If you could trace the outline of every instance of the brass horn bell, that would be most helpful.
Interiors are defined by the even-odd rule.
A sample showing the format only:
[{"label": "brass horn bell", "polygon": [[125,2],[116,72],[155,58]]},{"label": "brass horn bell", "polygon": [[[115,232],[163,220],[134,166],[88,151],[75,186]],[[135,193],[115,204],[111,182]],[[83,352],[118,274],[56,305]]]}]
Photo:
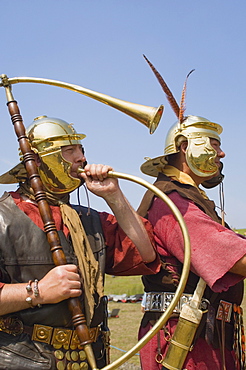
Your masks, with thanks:
[{"label": "brass horn bell", "polygon": [[52,85],[65,88],[82,94],[88,97],[92,98],[110,106],[126,114],[139,121],[149,128],[150,134],[154,133],[154,132],[157,127],[162,116],[165,107],[161,104],[158,108],[146,106],[129,102],[122,100],[97,92],[81,87],[81,86],[50,79],[27,77],[19,77],[9,78],[5,75],[0,75],[1,81],[0,86],[7,86],[18,83],[38,83]]}]

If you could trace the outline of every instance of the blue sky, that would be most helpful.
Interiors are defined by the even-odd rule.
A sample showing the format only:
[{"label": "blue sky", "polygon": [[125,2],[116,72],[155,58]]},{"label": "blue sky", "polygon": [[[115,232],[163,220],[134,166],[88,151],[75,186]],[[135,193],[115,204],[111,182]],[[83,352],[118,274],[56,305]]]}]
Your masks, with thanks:
[{"label": "blue sky", "polygon": [[[245,227],[245,121],[244,112],[246,95],[245,48],[245,29],[246,3],[242,0],[225,1],[165,0],[120,0],[39,0],[1,0],[1,74],[7,74],[9,78],[23,76],[49,78],[71,83],[124,100],[154,107],[164,103],[165,110],[160,124],[155,133],[150,135],[147,128],[139,122],[116,110],[80,94],[56,87],[33,84],[17,84],[13,86],[13,95],[18,102],[26,127],[36,117],[44,114],[73,122],[77,131],[87,135],[84,141],[88,162],[111,164],[116,171],[139,176],[150,182],[155,179],[141,174],[139,168],[146,156],[153,157],[163,154],[165,137],[169,128],[176,120],[161,88],[142,55],[146,55],[160,72],[179,102],[185,77],[192,68],[196,69],[188,81],[186,105],[186,114],[200,115],[223,125],[222,146],[227,155],[224,160],[226,221],[233,227]],[[18,162],[18,146],[6,105],[5,93],[2,87],[0,94],[1,141],[0,152],[0,172],[3,173]],[[121,180],[122,188],[133,206],[137,207],[145,189],[138,185]],[[91,206],[101,210],[108,210],[103,201],[91,195]],[[206,192],[218,203],[218,189]],[[0,192],[16,188],[0,185]],[[81,191],[81,202],[86,203],[85,193]]]}]

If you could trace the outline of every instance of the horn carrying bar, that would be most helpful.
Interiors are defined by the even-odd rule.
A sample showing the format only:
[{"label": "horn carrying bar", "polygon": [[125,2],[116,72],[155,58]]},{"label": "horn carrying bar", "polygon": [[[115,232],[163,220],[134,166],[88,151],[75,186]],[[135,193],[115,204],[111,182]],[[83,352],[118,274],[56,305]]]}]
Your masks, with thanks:
[{"label": "horn carrying bar", "polygon": [[5,86],[4,78],[9,84],[26,83],[34,83],[45,84],[65,88],[72,91],[77,92],[86,96],[94,99],[110,106],[126,114],[139,121],[149,128],[150,134],[154,133],[157,127],[162,116],[165,107],[161,104],[158,108],[146,106],[121,100],[104,94],[87,89],[78,85],[68,83],[60,81],[43,78],[25,77],[19,77],[9,78],[5,75],[1,75],[2,81],[0,84],[0,86]]},{"label": "horn carrying bar", "polygon": [[[112,363],[104,367],[102,370],[109,370],[116,369],[139,351],[147,342],[155,336],[168,320],[176,306],[185,288],[189,273],[190,267],[190,241],[188,231],[184,220],[179,210],[169,197],[154,185],[146,181],[141,178],[131,175],[117,172],[113,171],[108,171],[108,177],[123,179],[131,181],[143,186],[150,190],[167,204],[170,209],[178,222],[183,236],[184,244],[184,257],[183,268],[179,284],[177,288],[174,296],[169,306],[156,323],[142,339],[126,353]],[[78,168],[78,173],[84,172],[84,169]]]}]

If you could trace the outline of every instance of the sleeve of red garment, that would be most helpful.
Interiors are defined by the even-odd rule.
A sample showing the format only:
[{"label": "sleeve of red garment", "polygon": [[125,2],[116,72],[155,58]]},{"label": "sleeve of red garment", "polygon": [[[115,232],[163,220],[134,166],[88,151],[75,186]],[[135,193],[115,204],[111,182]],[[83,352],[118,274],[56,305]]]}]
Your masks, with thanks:
[{"label": "sleeve of red garment", "polygon": [[2,289],[5,284],[5,283],[0,282],[0,289]]},{"label": "sleeve of red garment", "polygon": [[[173,192],[169,196],[179,209],[184,219],[187,226],[190,238],[191,248],[191,270],[204,279],[211,289],[216,292],[226,291],[231,286],[242,280],[242,276],[231,273],[229,271],[235,263],[245,255],[246,249],[246,239],[240,237],[233,231],[224,227],[213,220],[195,205],[192,201],[182,198],[177,192]],[[148,219],[153,224],[156,239],[158,252],[163,255],[171,255],[176,257],[179,261],[183,262],[184,256],[184,244],[181,230],[174,216],[167,205],[156,197],[150,210]]]},{"label": "sleeve of red garment", "polygon": [[[153,262],[147,264],[143,261],[137,247],[133,243],[126,235],[120,227],[115,217],[112,215],[105,212],[101,212],[100,215],[106,246],[106,273],[119,276],[122,275],[145,275],[157,273],[160,268],[160,261],[157,253],[156,258]],[[151,225],[147,220],[143,219],[144,224],[153,245],[154,245],[153,229]]]}]

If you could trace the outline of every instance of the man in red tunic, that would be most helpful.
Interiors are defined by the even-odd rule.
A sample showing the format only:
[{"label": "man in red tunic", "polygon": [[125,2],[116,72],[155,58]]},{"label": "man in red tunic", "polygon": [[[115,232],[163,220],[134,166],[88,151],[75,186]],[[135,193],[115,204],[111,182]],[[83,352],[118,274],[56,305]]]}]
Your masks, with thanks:
[{"label": "man in red tunic", "polygon": [[[200,277],[208,284],[204,294],[205,307],[203,317],[194,339],[193,347],[187,356],[182,368],[186,370],[245,370],[244,337],[242,321],[242,311],[240,307],[243,295],[243,279],[246,275],[246,239],[233,232],[216,213],[214,204],[200,187],[201,184],[207,187],[219,184],[223,178],[221,174],[221,160],[226,155],[220,148],[222,127],[202,117],[194,116],[184,116],[183,105],[179,106],[154,67],[149,63],[172,104],[178,120],[168,132],[165,144],[164,155],[146,161],[141,168],[144,173],[158,178],[155,183],[178,207],[186,223],[190,237],[191,247],[191,270],[183,295],[180,299],[179,305],[163,329],[146,344],[140,352],[142,370],[174,369],[171,363],[165,364],[165,355],[176,328],[182,303],[189,300],[195,289]],[[147,217],[154,227],[156,245],[164,266],[157,275],[142,277],[146,294],[145,312],[139,332],[140,339],[151,329],[170,302],[178,284],[184,258],[184,247],[183,238],[178,223],[167,205],[148,191],[145,195],[139,208],[139,214]]]},{"label": "man in red tunic", "polygon": [[[105,339],[101,330],[104,319],[105,309],[103,295],[103,274],[126,275],[152,274],[159,270],[159,260],[153,246],[152,228],[148,221],[141,219],[132,208],[119,188],[117,179],[108,178],[107,174],[111,167],[103,165],[87,165],[81,141],[86,135],[77,133],[72,126],[61,120],[44,116],[36,119],[27,130],[27,135],[36,157],[39,174],[41,178],[66,258],[67,264],[55,267],[32,188],[22,162],[0,177],[0,183],[20,183],[16,192],[5,193],[0,199],[0,279],[1,283],[0,300],[0,369],[56,369],[89,368],[84,351],[79,347],[71,320],[71,315],[68,309],[67,299],[78,296],[86,314],[87,323],[93,340],[92,344],[98,368],[106,365]],[[70,205],[69,194],[84,183],[95,194],[105,199],[115,216],[86,207]],[[79,167],[84,168],[85,172],[78,175]]]}]

